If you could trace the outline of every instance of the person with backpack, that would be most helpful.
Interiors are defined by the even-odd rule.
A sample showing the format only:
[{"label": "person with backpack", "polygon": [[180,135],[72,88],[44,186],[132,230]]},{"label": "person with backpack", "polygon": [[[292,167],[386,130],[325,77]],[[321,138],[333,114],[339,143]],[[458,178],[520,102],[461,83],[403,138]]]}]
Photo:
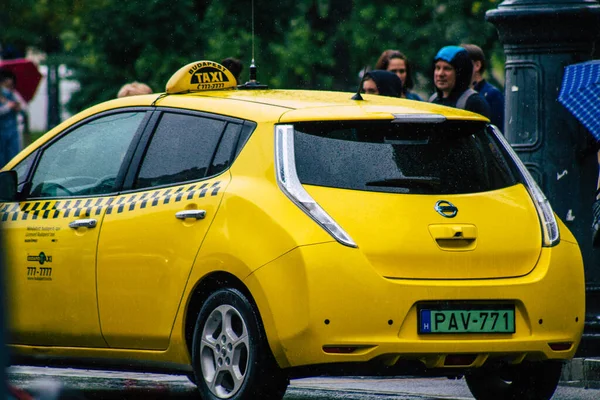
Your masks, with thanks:
[{"label": "person with backpack", "polygon": [[473,64],[472,88],[478,92],[487,102],[490,108],[491,117],[490,118],[491,122],[498,127],[504,133],[505,100],[504,93],[499,89],[491,84],[484,78],[484,74],[487,68],[486,60],[483,51],[479,46],[472,44],[461,44],[461,47],[466,49]]},{"label": "person with backpack", "polygon": [[433,103],[462,109],[474,112],[489,118],[491,115],[489,106],[485,99],[474,90],[470,88],[473,70],[473,64],[466,49],[458,46],[446,46],[439,50],[434,59],[434,84],[437,91],[430,97],[429,101]]}]

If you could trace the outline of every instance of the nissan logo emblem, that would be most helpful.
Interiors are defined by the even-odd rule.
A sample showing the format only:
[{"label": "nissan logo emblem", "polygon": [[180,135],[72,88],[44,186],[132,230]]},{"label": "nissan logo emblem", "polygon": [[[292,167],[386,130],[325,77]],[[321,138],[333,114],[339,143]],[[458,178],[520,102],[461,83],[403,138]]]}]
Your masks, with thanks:
[{"label": "nissan logo emblem", "polygon": [[458,212],[458,208],[451,203],[447,201],[443,200],[439,200],[441,201],[437,201],[434,208],[437,213],[446,218],[452,218],[456,216]]}]

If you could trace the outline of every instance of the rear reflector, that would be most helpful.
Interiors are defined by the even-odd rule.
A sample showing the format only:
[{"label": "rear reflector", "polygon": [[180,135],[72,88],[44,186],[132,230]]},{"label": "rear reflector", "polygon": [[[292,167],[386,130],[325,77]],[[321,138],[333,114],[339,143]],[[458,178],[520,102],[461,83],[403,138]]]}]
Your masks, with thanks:
[{"label": "rear reflector", "polygon": [[572,342],[560,342],[556,343],[549,343],[550,348],[555,351],[566,351],[571,349],[573,344]]},{"label": "rear reflector", "polygon": [[451,354],[446,356],[444,363],[444,365],[449,366],[468,366],[474,363],[477,357],[477,354]]},{"label": "rear reflector", "polygon": [[348,354],[352,353],[358,349],[358,347],[354,346],[323,346],[323,350],[325,353],[336,354]]}]

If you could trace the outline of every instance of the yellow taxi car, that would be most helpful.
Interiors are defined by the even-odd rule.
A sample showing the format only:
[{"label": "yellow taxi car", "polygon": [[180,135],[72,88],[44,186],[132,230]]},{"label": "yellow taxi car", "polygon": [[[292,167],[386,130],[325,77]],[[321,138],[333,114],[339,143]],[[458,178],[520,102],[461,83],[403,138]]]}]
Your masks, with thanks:
[{"label": "yellow taxi car", "polygon": [[10,344],[16,363],[77,365],[186,374],[196,383],[203,399],[281,399],[291,378],[319,375],[430,374],[464,377],[476,399],[550,398],[558,384],[562,363],[574,357],[584,325],[584,282],[582,261],[576,239],[557,218],[536,183],[497,129],[480,115],[428,103],[368,95],[354,100],[349,93],[289,90],[243,90],[228,70],[212,61],[187,64],[173,75],[164,93],[123,98],[94,106],[57,126],[18,155],[0,172],[0,216],[8,257]]}]

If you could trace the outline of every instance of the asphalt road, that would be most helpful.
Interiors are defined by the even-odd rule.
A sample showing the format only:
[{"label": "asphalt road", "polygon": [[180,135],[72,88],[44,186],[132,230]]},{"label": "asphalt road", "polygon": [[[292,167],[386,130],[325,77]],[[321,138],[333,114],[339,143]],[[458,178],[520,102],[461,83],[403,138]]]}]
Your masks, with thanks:
[{"label": "asphalt road", "polygon": [[[10,383],[18,387],[33,391],[43,388],[43,392],[60,391],[68,399],[149,399],[198,399],[197,393],[193,384],[184,376],[103,371],[15,366],[7,370]],[[329,400],[333,399],[372,400],[441,400],[460,400],[473,399],[464,380],[450,380],[443,378],[358,378],[312,378],[293,380],[285,396],[285,400]],[[553,400],[595,400],[600,398],[600,390],[566,386],[559,386]]]}]

